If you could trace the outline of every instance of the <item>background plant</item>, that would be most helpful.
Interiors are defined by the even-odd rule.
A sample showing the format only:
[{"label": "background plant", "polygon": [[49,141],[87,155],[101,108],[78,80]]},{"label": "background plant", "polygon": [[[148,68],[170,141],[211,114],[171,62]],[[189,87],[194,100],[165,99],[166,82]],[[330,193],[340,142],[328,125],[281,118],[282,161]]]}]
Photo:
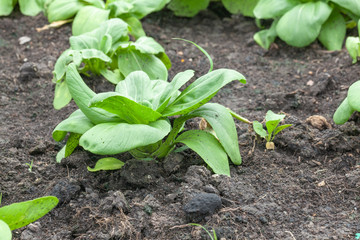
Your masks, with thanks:
[{"label": "background plant", "polygon": [[12,235],[11,231],[25,226],[33,222],[42,217],[46,214],[58,204],[58,199],[52,195],[43,197],[28,201],[16,203],[6,206],[0,207],[0,234],[1,240],[12,240]]},{"label": "background plant", "polygon": [[30,16],[35,16],[41,12],[43,10],[44,0],[0,0],[0,16],[6,16],[11,14],[13,10],[17,3],[19,4],[20,10],[22,14]]},{"label": "background plant", "polygon": [[263,30],[255,34],[254,38],[257,43],[264,48],[268,49],[277,36],[291,46],[300,47],[307,46],[318,38],[321,43],[329,50],[340,50],[344,40],[347,26],[354,26],[360,17],[360,1],[356,0],[318,0],[314,1],[298,0],[260,0],[254,10],[255,17],[259,19],[273,19],[273,23],[269,29]]},{"label": "background plant", "polygon": [[348,121],[351,116],[355,111],[360,112],[360,80],[351,85],[348,90],[347,96],[346,97],[339,106],[334,114],[333,119],[336,124],[343,124]]},{"label": "background plant", "polygon": [[276,114],[270,110],[266,113],[265,120],[266,130],[264,129],[262,124],[261,123],[257,121],[253,121],[253,128],[256,133],[267,141],[266,146],[267,149],[274,149],[275,147],[273,141],[276,135],[283,130],[293,125],[291,124],[287,124],[278,126],[281,121],[285,118],[285,114]]},{"label": "background plant", "polygon": [[[353,63],[356,63],[357,61],[357,59],[360,55],[360,38],[358,37],[348,37],[346,41],[346,47],[349,53],[353,60]],[[360,21],[359,19],[358,26],[358,31],[360,37]]]},{"label": "background plant", "polygon": [[72,28],[73,35],[79,35],[83,33],[91,31],[100,26],[101,23],[112,18],[120,18],[130,25],[131,27],[130,33],[136,38],[146,35],[139,20],[152,12],[161,10],[170,0],[107,0],[105,4],[103,0],[51,0],[47,2],[46,12],[49,23],[56,21],[69,19],[74,17]]},{"label": "background plant", "polygon": [[90,72],[96,75],[101,75],[113,84],[117,84],[133,71],[140,70],[146,72],[151,79],[160,79],[167,80],[168,74],[167,69],[171,67],[170,61],[161,45],[157,43],[154,39],[146,36],[141,37],[134,42],[129,40],[128,31],[128,24],[120,19],[111,19],[104,22],[97,28],[90,32],[77,36],[70,37],[70,48],[62,53],[55,65],[53,74],[54,74],[53,80],[56,84],[54,100],[54,108],[59,109],[67,105],[71,100],[71,95],[65,80],[67,66],[71,63],[75,63],[77,70],[81,73],[86,74]]}]

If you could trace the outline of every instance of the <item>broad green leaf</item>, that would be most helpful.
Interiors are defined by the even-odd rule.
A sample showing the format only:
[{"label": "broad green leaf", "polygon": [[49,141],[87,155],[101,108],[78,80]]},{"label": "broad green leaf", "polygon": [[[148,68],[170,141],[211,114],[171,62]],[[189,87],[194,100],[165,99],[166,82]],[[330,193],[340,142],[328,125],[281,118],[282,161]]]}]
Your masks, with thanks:
[{"label": "broad green leaf", "polygon": [[172,65],[170,60],[166,53],[165,52],[161,52],[157,54],[156,53],[156,57],[160,59],[164,64],[168,70],[170,69]]},{"label": "broad green leaf", "polygon": [[146,0],[127,0],[134,6],[131,10],[131,14],[140,19],[153,12],[159,11],[171,0],[150,0],[152,1]]},{"label": "broad green leaf", "polygon": [[309,2],[298,5],[287,12],[281,17],[276,27],[276,30],[279,37],[288,44],[292,46],[299,47],[303,47],[308,45],[314,41],[318,36],[320,32],[322,24],[327,20],[331,13],[332,9],[329,5],[321,1],[317,2]]},{"label": "broad green leaf", "polygon": [[356,111],[360,112],[360,81],[358,81],[354,83],[349,87],[347,98],[348,98],[348,102],[352,109],[356,110]]},{"label": "broad green leaf", "polygon": [[128,151],[132,149],[155,143],[164,138],[170,131],[171,126],[169,122],[165,120],[158,120],[147,125],[141,124],[113,123],[103,123],[95,126],[84,134],[80,139],[80,145],[86,150],[96,154],[105,155],[117,154]]},{"label": "broad green leaf", "polygon": [[108,158],[103,158],[98,160],[94,168],[88,167],[87,168],[88,171],[93,172],[99,171],[102,170],[117,170],[121,168],[124,164],[124,162],[112,157],[106,157]]},{"label": "broad green leaf", "polygon": [[351,116],[355,111],[349,104],[348,102],[348,98],[345,98],[338,108],[334,114],[333,119],[335,123],[339,125],[343,124],[348,121]]},{"label": "broad green leaf", "polygon": [[103,8],[103,9],[105,8],[105,4],[103,0],[80,0],[82,1],[87,3],[87,4],[95,6],[99,8]]},{"label": "broad green leaf", "polygon": [[44,216],[46,214],[57,205],[59,200],[56,197],[50,196],[43,197],[28,201],[11,204],[0,208],[0,219],[8,224],[9,228],[12,230],[20,228],[29,224]]},{"label": "broad green leaf", "polygon": [[217,139],[211,134],[207,132],[199,130],[191,130],[185,132],[178,137],[175,142],[178,143],[182,143],[186,145],[198,154],[208,165],[216,174],[221,174],[225,175],[230,176],[230,171],[229,167],[228,158],[223,148]]},{"label": "broad green leaf", "polygon": [[64,20],[72,18],[81,8],[85,6],[85,3],[82,2],[78,0],[54,0],[49,6],[47,9],[47,13],[48,21],[51,23],[55,21]]},{"label": "broad green leaf", "polygon": [[67,49],[67,50],[63,52],[57,60],[55,65],[53,73],[54,77],[53,81],[56,82],[60,80],[64,77],[66,70],[67,66],[73,59],[73,57],[71,55],[73,51],[69,49]]},{"label": "broad green leaf", "polygon": [[17,1],[11,0],[0,0],[0,16],[6,16],[11,14],[15,5],[16,5]]},{"label": "broad green leaf", "polygon": [[154,55],[144,54],[137,50],[125,49],[118,51],[118,67],[121,73],[125,76],[129,75],[132,72],[140,70],[145,72],[152,80],[154,79],[167,80],[168,74],[166,67],[162,62],[162,61],[155,56]]},{"label": "broad green leaf", "polygon": [[65,137],[68,132],[70,132],[79,134],[83,134],[95,125],[84,115],[84,113],[79,109],[74,112],[66,119],[59,123],[53,131],[52,136],[55,141],[62,141]]},{"label": "broad green leaf", "polygon": [[165,51],[163,47],[152,38],[150,37],[143,36],[136,40],[136,42],[132,43],[131,42],[131,46],[134,46],[135,48],[136,49],[142,53],[147,54],[153,54],[155,55]]},{"label": "broad green leaf", "polygon": [[69,104],[72,98],[66,83],[65,81],[61,81],[61,82],[56,83],[54,97],[53,104],[54,108],[58,110],[64,107],[68,104]]},{"label": "broad green leaf", "polygon": [[227,153],[232,161],[236,165],[241,165],[241,157],[239,149],[238,138],[235,124],[233,119],[231,115],[227,109],[221,105],[214,103],[207,103],[194,111],[189,113],[187,116],[196,117],[201,117],[205,119],[211,126],[220,142],[220,143]]},{"label": "broad green leaf", "polygon": [[238,72],[234,70],[224,69],[219,69],[206,74],[201,77],[191,84],[171,103],[167,106],[163,112],[162,112],[164,116],[172,116],[176,115],[185,114],[194,110],[198,108],[208,102],[221,88],[227,84],[232,81],[237,80],[245,84],[246,81],[243,75]]},{"label": "broad green leaf", "polygon": [[12,235],[11,231],[9,227],[4,221],[0,220],[0,235],[2,240],[10,240],[12,239]]},{"label": "broad green leaf", "polygon": [[134,6],[130,3],[126,1],[115,1],[108,3],[106,8],[110,10],[110,17],[112,18],[116,18],[120,17],[120,15],[124,14],[129,13]]},{"label": "broad green leaf", "polygon": [[275,130],[273,134],[273,140],[275,136],[276,135],[281,131],[287,128],[292,126],[292,124],[283,124],[285,125],[278,126]]},{"label": "broad green leaf", "polygon": [[119,82],[123,80],[123,78],[118,69],[116,69],[113,71],[110,70],[105,68],[101,68],[100,70],[100,74],[109,81],[114,84],[118,84]]},{"label": "broad green leaf", "polygon": [[202,10],[204,10],[208,7],[210,0],[196,0],[198,1],[190,0],[172,0],[168,5],[167,7],[171,10],[173,11],[176,16],[188,17],[192,17]]},{"label": "broad green leaf", "polygon": [[66,143],[65,154],[65,158],[71,155],[76,148],[79,144],[79,140],[81,136],[81,134],[74,133],[70,133],[70,135]]},{"label": "broad green leaf", "polygon": [[353,60],[352,62],[353,64],[357,62],[357,57],[360,56],[360,41],[359,37],[348,37],[346,41],[346,48],[348,51],[350,55]]},{"label": "broad green leaf", "polygon": [[79,51],[81,55],[82,59],[93,59],[91,58],[99,59],[104,62],[111,62],[111,58],[109,57],[101,51],[100,50],[92,49],[84,49]]},{"label": "broad green leaf", "polygon": [[360,1],[356,0],[330,0],[330,1],[335,3],[344,8],[348,10],[354,14],[358,17],[360,17]]},{"label": "broad green leaf", "polygon": [[257,43],[258,44],[265,49],[268,50],[273,42],[274,42],[277,36],[276,28],[277,22],[278,24],[278,19],[277,19],[275,20],[274,20],[270,28],[268,29],[262,30],[258,32],[254,35],[254,39]]},{"label": "broad green leaf", "polygon": [[85,6],[79,10],[74,19],[72,27],[72,34],[75,36],[88,32],[92,31],[98,27],[104,22],[109,19],[109,15],[111,11],[91,6]]},{"label": "broad green leaf", "polygon": [[128,17],[123,19],[130,27],[130,34],[136,39],[140,38],[141,37],[146,36],[145,30],[144,32],[141,22],[140,21],[140,20],[135,17]]},{"label": "broad green leaf", "polygon": [[346,23],[344,18],[338,10],[334,9],[332,13],[328,19],[322,26],[321,31],[319,37],[318,37],[321,43],[329,50],[341,50],[345,38],[346,32]]},{"label": "broad green leaf", "polygon": [[108,112],[104,110],[95,108],[89,108],[88,104],[92,98],[96,95],[84,82],[78,72],[74,63],[68,65],[66,73],[66,82],[68,86],[70,93],[74,100],[77,105],[86,116],[86,117],[90,119],[92,123],[96,124],[106,122],[114,122],[119,121],[119,118],[115,115]]},{"label": "broad green leaf", "polygon": [[30,16],[35,16],[40,13],[43,9],[38,3],[37,0],[18,0],[18,2],[20,6],[20,10],[22,14]]},{"label": "broad green leaf", "polygon": [[163,115],[153,110],[149,107],[142,105],[115,92],[109,92],[107,93],[101,93],[96,95],[90,102],[90,107],[95,107],[103,109],[111,113],[115,114],[121,119],[128,123],[133,124],[147,124],[150,122],[156,121],[158,119]]},{"label": "broad green leaf", "polygon": [[248,17],[254,17],[254,15],[253,11],[259,0],[235,0],[237,1],[231,0],[222,0],[222,2],[224,6],[230,13],[235,14],[241,14]]},{"label": "broad green leaf", "polygon": [[283,15],[294,7],[299,4],[299,1],[295,0],[259,0],[255,8],[254,9],[254,15],[256,18],[263,19],[273,19],[279,17]]},{"label": "broad green leaf", "polygon": [[253,128],[254,130],[260,137],[265,138],[269,135],[268,134],[264,128],[263,130],[263,126],[260,122],[256,121],[253,121]]},{"label": "broad green leaf", "polygon": [[271,135],[277,126],[285,117],[285,115],[283,114],[276,114],[270,110],[266,113],[266,118],[265,116],[267,130],[269,134],[270,135]]},{"label": "broad green leaf", "polygon": [[65,157],[65,154],[66,146],[67,145],[63,146],[61,150],[57,153],[56,157],[56,161],[57,163],[61,163],[62,159],[66,158]]}]

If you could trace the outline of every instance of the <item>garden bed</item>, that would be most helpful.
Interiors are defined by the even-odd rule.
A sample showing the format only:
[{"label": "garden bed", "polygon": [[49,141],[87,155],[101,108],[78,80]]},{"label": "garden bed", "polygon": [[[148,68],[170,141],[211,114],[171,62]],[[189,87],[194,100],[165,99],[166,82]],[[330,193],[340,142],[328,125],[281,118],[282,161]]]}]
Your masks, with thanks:
[{"label": "garden bed", "polygon": [[[143,20],[145,32],[163,45],[173,64],[169,74],[171,80],[176,72],[193,69],[199,77],[208,71],[209,65],[205,56],[195,47],[185,42],[171,39],[177,37],[194,41],[208,51],[214,60],[215,68],[231,68],[240,72],[248,79],[246,86],[235,81],[223,88],[212,100],[230,108],[250,120],[262,121],[268,110],[286,113],[285,122],[294,125],[275,137],[276,151],[266,151],[264,142],[258,139],[246,124],[237,121],[240,149],[243,160],[242,166],[231,166],[231,178],[212,174],[197,156],[189,150],[169,157],[164,163],[133,161],[128,153],[117,157],[127,163],[122,170],[92,173],[87,171],[86,166],[93,166],[99,157],[79,149],[60,164],[56,163],[55,156],[64,143],[56,143],[51,136],[52,129],[76,109],[74,103],[57,112],[52,105],[54,85],[51,81],[54,64],[61,53],[69,47],[68,39],[71,35],[71,26],[67,25],[60,28],[36,32],[48,22],[42,14],[34,18],[23,16],[18,12],[0,19],[0,121],[0,189],[3,205],[51,194],[59,198],[61,204],[37,222],[13,232],[16,239],[209,239],[205,232],[186,223],[193,222],[184,214],[183,207],[196,193],[205,192],[218,194],[222,200],[222,207],[212,215],[204,217],[199,223],[210,229],[215,228],[219,238],[232,239],[354,239],[356,233],[360,233],[360,117],[356,114],[346,125],[334,126],[332,116],[352,83],[359,79],[360,73],[359,65],[351,65],[351,59],[346,50],[331,52],[325,50],[317,43],[301,49],[290,47],[278,40],[267,52],[253,42],[253,34],[258,30],[253,20],[241,17],[221,18],[215,13],[207,11],[191,19],[173,17],[171,12],[165,11],[151,15]],[[106,80],[96,79],[97,84],[89,84],[98,92],[113,89]],[[316,124],[306,119],[315,115],[322,115],[327,121]],[[187,123],[187,128],[197,128],[198,121],[192,121]],[[31,40],[21,45],[19,40],[26,35]],[[31,173],[27,164],[33,162]]]}]

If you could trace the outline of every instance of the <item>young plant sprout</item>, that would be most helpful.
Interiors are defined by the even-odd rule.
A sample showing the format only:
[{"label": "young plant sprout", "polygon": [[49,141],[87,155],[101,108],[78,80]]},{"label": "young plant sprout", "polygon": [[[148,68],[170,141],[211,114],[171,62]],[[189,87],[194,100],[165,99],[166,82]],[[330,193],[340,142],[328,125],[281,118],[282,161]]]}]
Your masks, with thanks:
[{"label": "young plant sprout", "polygon": [[343,124],[348,121],[351,116],[355,111],[360,112],[360,80],[354,83],[349,87],[347,96],[340,105],[337,109],[333,117],[334,122],[339,125]]},{"label": "young plant sprout", "polygon": [[287,124],[278,126],[281,121],[285,118],[285,114],[276,114],[270,110],[269,110],[266,115],[265,119],[265,123],[267,131],[263,128],[263,126],[260,122],[256,121],[253,121],[253,128],[254,130],[258,135],[266,140],[266,149],[270,150],[274,150],[275,149],[275,145],[273,142],[274,139],[277,134],[286,128],[287,128],[293,125],[291,124]]}]

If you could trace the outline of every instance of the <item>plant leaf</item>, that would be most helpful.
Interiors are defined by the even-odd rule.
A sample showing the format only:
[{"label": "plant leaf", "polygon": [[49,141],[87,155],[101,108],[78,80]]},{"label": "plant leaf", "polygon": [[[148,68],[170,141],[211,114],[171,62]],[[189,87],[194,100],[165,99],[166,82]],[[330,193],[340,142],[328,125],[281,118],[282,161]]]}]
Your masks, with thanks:
[{"label": "plant leaf", "polygon": [[151,37],[143,36],[136,40],[136,42],[130,44],[130,45],[136,47],[134,48],[142,53],[149,54],[153,54],[155,55],[160,53],[165,52],[164,48],[152,38]]},{"label": "plant leaf", "polygon": [[118,52],[118,67],[121,73],[125,76],[129,75],[131,72],[140,70],[145,72],[152,80],[154,79],[167,80],[168,74],[166,67],[162,62],[162,61],[155,56],[154,55],[144,54],[137,50],[127,49],[123,49]]},{"label": "plant leaf", "polygon": [[254,17],[254,15],[253,11],[259,0],[236,0],[238,1],[230,0],[222,0],[222,2],[224,6],[230,13],[235,14],[241,14],[248,17]]},{"label": "plant leaf", "polygon": [[285,125],[278,126],[275,130],[273,134],[273,138],[276,137],[274,136],[278,134],[278,133],[286,128],[290,127],[294,124],[283,124]]},{"label": "plant leaf", "polygon": [[309,2],[302,4],[297,5],[289,11],[284,14],[280,19],[277,25],[276,30],[279,37],[288,44],[292,46],[299,47],[303,47],[308,45],[315,40],[318,36],[320,32],[322,24],[327,20],[331,13],[332,9],[329,5],[321,1],[316,2]]},{"label": "plant leaf", "polygon": [[319,37],[318,37],[321,43],[329,50],[341,50],[345,38],[346,32],[346,23],[344,18],[341,14],[337,9],[334,9],[327,21],[322,25],[321,31]]},{"label": "plant leaf", "polygon": [[131,10],[131,14],[135,16],[136,18],[140,19],[153,12],[161,10],[170,0],[150,0],[152,1],[146,0],[129,0],[130,3],[134,6]]},{"label": "plant leaf", "polygon": [[167,7],[171,10],[173,11],[176,16],[187,17],[192,17],[202,10],[204,10],[208,7],[210,0],[199,0],[193,1],[195,0],[172,0],[168,5]]},{"label": "plant leaf", "polygon": [[256,121],[253,121],[253,128],[254,130],[260,137],[265,138],[269,135],[268,134],[264,128],[263,130],[263,126],[260,122]]},{"label": "plant leaf", "polygon": [[82,2],[78,0],[55,0],[50,3],[50,4],[47,9],[47,13],[48,21],[51,23],[56,21],[69,19],[73,17],[81,8],[85,6],[85,3]]},{"label": "plant leaf", "polygon": [[144,146],[158,142],[166,136],[170,131],[171,126],[169,122],[165,120],[158,120],[147,125],[141,124],[113,123],[103,123],[95,126],[80,137],[80,145],[86,150],[96,154],[105,155],[117,154],[128,151],[135,148]]},{"label": "plant leaf", "polygon": [[333,118],[334,122],[339,125],[343,124],[348,121],[351,116],[355,111],[349,104],[348,102],[348,98],[346,97],[339,106],[335,112]]},{"label": "plant leaf", "polygon": [[348,102],[351,108],[359,112],[360,112],[360,81],[358,81],[354,83],[349,87],[347,98],[348,98]]},{"label": "plant leaf", "polygon": [[58,110],[66,106],[70,102],[72,98],[66,83],[65,81],[61,81],[61,82],[56,83],[54,97],[53,104],[54,108]]},{"label": "plant leaf", "polygon": [[62,141],[65,137],[68,132],[76,133],[79,134],[83,134],[95,125],[84,115],[84,113],[79,109],[75,111],[68,117],[68,118],[64,120],[56,126],[52,133],[52,136],[55,141]]},{"label": "plant leaf", "polygon": [[72,29],[72,34],[75,36],[88,32],[92,31],[98,27],[104,22],[109,19],[110,10],[101,9],[93,6],[85,6],[80,9],[76,15],[73,22]]},{"label": "plant leaf", "polygon": [[31,16],[35,16],[40,13],[43,9],[42,6],[40,6],[36,0],[18,0],[18,1],[20,8],[21,13],[25,15]]},{"label": "plant leaf", "polygon": [[74,133],[70,133],[70,135],[66,143],[65,154],[64,156],[65,158],[71,155],[76,148],[79,144],[79,140],[81,136],[81,134]]},{"label": "plant leaf", "polygon": [[121,119],[131,124],[147,124],[150,122],[156,121],[158,119],[163,115],[153,110],[149,107],[142,105],[115,92],[108,92],[106,93],[101,93],[96,95],[90,102],[90,107],[95,107],[103,109],[109,112],[117,115]]},{"label": "plant leaf", "polygon": [[360,17],[360,3],[359,1],[349,0],[330,0],[330,1],[335,3],[344,8],[348,10],[354,14],[358,17]]},{"label": "plant leaf", "polygon": [[92,123],[96,124],[106,122],[114,122],[119,121],[119,118],[115,115],[101,109],[89,108],[88,105],[91,99],[96,95],[84,82],[80,76],[78,72],[74,63],[68,65],[66,73],[66,82],[68,86],[70,92],[75,102],[87,118],[89,118]]},{"label": "plant leaf", "polygon": [[346,47],[350,55],[353,60],[352,62],[353,64],[357,62],[357,57],[360,56],[360,41],[359,37],[348,37],[346,41]]},{"label": "plant leaf", "polygon": [[271,135],[277,126],[280,122],[282,120],[286,117],[285,116],[284,114],[276,114],[270,110],[266,113],[265,121],[266,119],[266,125],[268,134],[271,136]]},{"label": "plant leaf", "polygon": [[106,157],[108,158],[103,158],[98,160],[94,168],[88,167],[87,168],[88,171],[93,172],[99,171],[102,170],[117,170],[121,168],[124,164],[124,162],[112,157]]},{"label": "plant leaf", "polygon": [[12,235],[11,231],[9,227],[4,221],[0,220],[0,235],[1,235],[3,240],[10,240],[12,239]]},{"label": "plant leaf", "polygon": [[0,219],[8,224],[9,228],[12,230],[20,228],[29,224],[44,216],[46,214],[57,205],[59,200],[53,196],[47,196],[28,201],[11,204],[0,208]]},{"label": "plant leaf", "polygon": [[278,21],[278,19],[274,20],[270,28],[268,29],[262,30],[258,32],[254,35],[254,39],[257,43],[258,44],[265,49],[268,50],[273,42],[274,42],[277,36],[276,28]]},{"label": "plant leaf", "polygon": [[190,112],[198,108],[203,105],[207,102],[224,86],[228,83],[232,81],[237,80],[243,83],[247,83],[243,75],[236,71],[227,69],[219,69],[206,74],[201,77],[191,84],[171,103],[167,106],[163,112],[163,116],[171,116],[185,114]]},{"label": "plant leaf", "polygon": [[211,126],[225,151],[229,156],[232,161],[235,165],[241,165],[241,155],[240,155],[238,139],[236,128],[234,121],[231,115],[227,109],[221,105],[214,103],[207,103],[194,111],[189,113],[187,116],[192,117],[190,118],[197,117],[201,117],[205,119]]},{"label": "plant leaf", "polygon": [[116,69],[113,71],[106,68],[101,68],[100,70],[100,74],[109,81],[114,84],[118,84],[120,81],[124,80],[118,69]]},{"label": "plant leaf", "polygon": [[0,7],[1,5],[0,12],[0,16],[7,16],[11,14],[15,5],[16,5],[17,1],[9,0],[0,0]]},{"label": "plant leaf", "polygon": [[217,139],[211,134],[207,132],[199,130],[191,130],[185,132],[178,137],[175,142],[178,143],[182,143],[186,145],[198,154],[201,155],[200,156],[216,174],[221,174],[225,175],[230,176],[230,171],[229,167],[228,158],[223,148]]},{"label": "plant leaf", "polygon": [[279,17],[283,15],[294,7],[299,4],[299,1],[293,0],[259,0],[256,6],[253,11],[256,18],[263,19],[273,19]]},{"label": "plant leaf", "polygon": [[129,33],[136,39],[140,38],[141,37],[146,36],[145,30],[144,32],[141,22],[140,21],[140,20],[135,17],[128,17],[123,19],[130,27],[130,31]]}]

